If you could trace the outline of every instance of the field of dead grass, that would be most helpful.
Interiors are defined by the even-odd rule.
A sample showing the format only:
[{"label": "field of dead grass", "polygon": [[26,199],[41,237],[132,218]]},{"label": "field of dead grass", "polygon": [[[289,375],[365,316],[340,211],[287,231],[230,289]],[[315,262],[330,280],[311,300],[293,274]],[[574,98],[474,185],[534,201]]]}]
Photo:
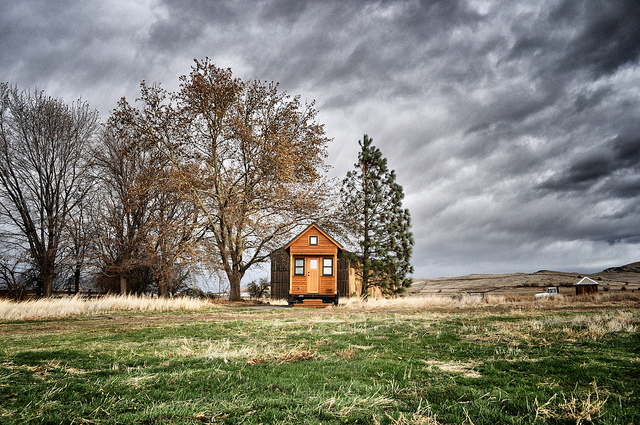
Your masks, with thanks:
[{"label": "field of dead grass", "polygon": [[468,294],[460,295],[443,295],[437,294],[417,295],[387,299],[382,298],[378,299],[370,298],[365,300],[356,297],[340,300],[340,305],[350,310],[373,311],[398,310],[425,311],[436,308],[453,309],[489,309],[493,308],[535,310],[540,309],[583,308],[613,306],[640,306],[640,293],[617,293],[604,293],[586,296],[558,295],[560,296],[537,299],[533,296],[528,294],[522,294],[473,296]]},{"label": "field of dead grass", "polygon": [[87,299],[76,297],[53,299],[41,299],[18,302],[0,299],[0,320],[29,320],[66,317],[85,314],[93,314],[114,311],[173,311],[178,310],[195,311],[210,306],[209,301],[191,298],[157,298],[129,295],[124,296],[114,295],[99,298]]},{"label": "field of dead grass", "polygon": [[[550,298],[536,299],[530,295],[486,295],[482,297],[467,295],[442,295],[438,294],[418,295],[387,299],[381,298],[370,298],[365,300],[357,297],[341,299],[338,307],[330,306],[326,308],[333,311],[347,310],[352,311],[410,311],[417,312],[438,309],[523,309],[527,310],[546,309],[640,306],[640,294],[615,292],[610,292],[589,296],[580,296],[562,295]],[[76,297],[53,299],[42,299],[17,302],[0,299],[0,321],[49,319],[85,315],[94,315],[111,312],[133,311],[144,312],[185,311],[189,312],[200,311],[205,312],[210,309],[232,311],[258,305],[279,308],[287,306],[285,300],[264,300],[252,302],[229,303],[223,300],[213,303],[207,300],[190,298],[158,298],[128,295],[124,296],[115,295],[92,299]]]}]

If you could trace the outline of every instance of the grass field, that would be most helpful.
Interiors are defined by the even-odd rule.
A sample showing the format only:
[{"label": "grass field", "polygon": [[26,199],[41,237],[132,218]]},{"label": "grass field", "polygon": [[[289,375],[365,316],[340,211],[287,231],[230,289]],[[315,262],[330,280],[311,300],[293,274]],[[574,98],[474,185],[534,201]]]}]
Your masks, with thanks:
[{"label": "grass field", "polygon": [[550,302],[534,303],[461,301],[449,304],[392,303],[350,304],[320,310],[203,305],[194,310],[159,311],[152,308],[113,309],[31,321],[4,320],[0,322],[0,423],[149,424],[266,423],[311,424],[476,424],[640,424],[640,309],[637,301],[594,300],[584,303]]}]

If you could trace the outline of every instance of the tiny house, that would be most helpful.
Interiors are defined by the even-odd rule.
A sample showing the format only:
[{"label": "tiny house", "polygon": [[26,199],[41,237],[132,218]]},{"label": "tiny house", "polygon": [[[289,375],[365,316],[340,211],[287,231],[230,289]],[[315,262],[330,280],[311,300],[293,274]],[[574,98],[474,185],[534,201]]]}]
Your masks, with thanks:
[{"label": "tiny house", "polygon": [[338,303],[339,298],[359,293],[354,270],[350,266],[341,244],[337,241],[317,224],[312,224],[303,231],[285,246],[274,251],[271,255],[271,293],[273,298],[287,299],[290,305],[310,305],[319,306]]}]

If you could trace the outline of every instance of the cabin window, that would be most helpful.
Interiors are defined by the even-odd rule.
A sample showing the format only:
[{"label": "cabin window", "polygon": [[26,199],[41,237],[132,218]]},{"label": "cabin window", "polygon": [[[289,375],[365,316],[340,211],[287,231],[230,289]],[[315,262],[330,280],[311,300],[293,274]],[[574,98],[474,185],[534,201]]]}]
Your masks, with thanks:
[{"label": "cabin window", "polygon": [[318,236],[310,236],[309,239],[309,244],[312,245],[318,245]]},{"label": "cabin window", "polygon": [[333,274],[333,258],[323,258],[323,275],[326,276],[332,276]]},{"label": "cabin window", "polygon": [[303,258],[295,258],[294,263],[294,275],[298,276],[306,274],[305,273],[305,259]]}]

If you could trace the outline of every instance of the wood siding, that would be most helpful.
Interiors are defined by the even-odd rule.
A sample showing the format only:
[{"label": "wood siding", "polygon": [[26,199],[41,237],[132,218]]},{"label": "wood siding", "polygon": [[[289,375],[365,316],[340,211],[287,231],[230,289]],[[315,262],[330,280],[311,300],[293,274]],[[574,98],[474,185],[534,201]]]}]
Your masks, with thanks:
[{"label": "wood siding", "polygon": [[337,280],[338,292],[340,297],[348,297],[351,295],[350,288],[350,279],[349,262],[345,255],[340,255],[338,259],[337,270]]},{"label": "wood siding", "polygon": [[577,285],[575,286],[576,290],[576,295],[585,295],[594,294],[598,293],[598,285]]},{"label": "wood siding", "polygon": [[270,257],[271,261],[271,298],[276,299],[285,299],[289,296],[290,276],[289,254],[282,248],[281,248],[271,253]]},{"label": "wood siding", "polygon": [[[289,251],[292,256],[337,256],[338,248],[335,244],[320,231],[313,227],[311,227],[305,232],[298,236],[289,246]],[[318,239],[318,245],[309,245],[309,236],[316,236]]]},{"label": "wood siding", "polygon": [[289,292],[291,295],[306,294],[307,292],[307,283],[306,276],[292,276],[292,283]]},{"label": "wood siding", "polygon": [[[295,276],[292,271],[290,272],[291,280],[290,294],[295,295],[309,293],[308,281],[309,273],[308,267],[309,263],[308,258],[317,258],[318,262],[318,272],[320,275],[320,281],[318,292],[312,292],[327,295],[334,295],[337,291],[337,272],[336,268],[337,262],[338,246],[328,237],[313,225],[304,232],[294,239],[288,246],[291,258],[302,257],[306,258],[306,265],[305,276]],[[322,276],[322,258],[333,258],[333,276]],[[310,237],[317,238],[318,245],[310,245]]]}]

